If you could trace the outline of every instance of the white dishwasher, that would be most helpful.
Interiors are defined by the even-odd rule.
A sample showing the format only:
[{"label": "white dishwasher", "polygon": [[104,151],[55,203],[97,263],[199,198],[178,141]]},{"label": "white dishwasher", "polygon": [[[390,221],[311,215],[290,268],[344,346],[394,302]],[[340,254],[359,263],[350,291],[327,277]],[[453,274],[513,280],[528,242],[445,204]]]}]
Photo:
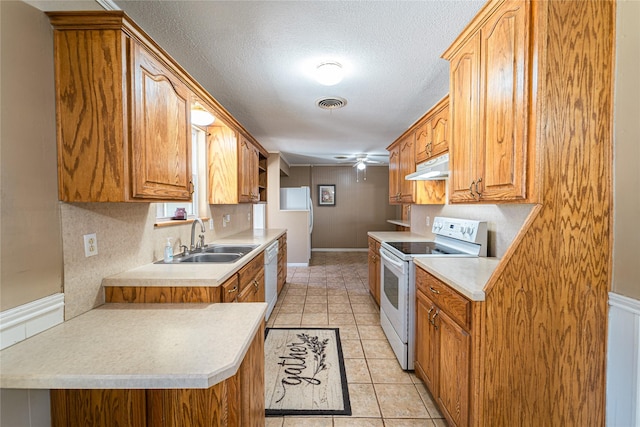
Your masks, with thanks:
[{"label": "white dishwasher", "polygon": [[267,310],[265,316],[265,321],[268,319],[277,301],[277,265],[278,249],[279,247],[277,239],[276,241],[266,248],[264,256],[265,294],[265,300],[268,304]]}]

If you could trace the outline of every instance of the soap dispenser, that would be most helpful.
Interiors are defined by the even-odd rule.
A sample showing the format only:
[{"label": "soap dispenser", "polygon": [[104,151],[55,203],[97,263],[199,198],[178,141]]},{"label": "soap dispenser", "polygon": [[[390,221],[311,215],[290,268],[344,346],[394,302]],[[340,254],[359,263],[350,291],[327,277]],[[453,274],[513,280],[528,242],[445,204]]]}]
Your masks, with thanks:
[{"label": "soap dispenser", "polygon": [[171,241],[171,238],[167,238],[167,242],[164,251],[164,261],[165,263],[169,263],[173,261],[173,249]]}]

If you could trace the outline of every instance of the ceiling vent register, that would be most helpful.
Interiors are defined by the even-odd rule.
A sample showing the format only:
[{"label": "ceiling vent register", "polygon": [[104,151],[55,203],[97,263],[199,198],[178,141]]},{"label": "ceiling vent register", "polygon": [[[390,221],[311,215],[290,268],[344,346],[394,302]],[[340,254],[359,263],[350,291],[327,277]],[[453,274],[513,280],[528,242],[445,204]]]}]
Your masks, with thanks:
[{"label": "ceiling vent register", "polygon": [[327,98],[323,98],[316,101],[316,105],[320,108],[329,110],[333,110],[337,109],[342,108],[347,105],[347,100],[343,98],[337,97],[329,97]]}]

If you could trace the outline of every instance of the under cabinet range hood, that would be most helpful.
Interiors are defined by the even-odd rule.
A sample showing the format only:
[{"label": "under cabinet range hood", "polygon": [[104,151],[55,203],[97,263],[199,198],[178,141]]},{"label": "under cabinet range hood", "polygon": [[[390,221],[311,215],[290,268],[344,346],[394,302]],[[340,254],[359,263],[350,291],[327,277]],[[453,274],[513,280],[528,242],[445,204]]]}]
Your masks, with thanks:
[{"label": "under cabinet range hood", "polygon": [[405,176],[405,180],[442,180],[448,178],[449,174],[449,153],[446,153],[438,157],[427,161],[418,165],[416,172]]}]

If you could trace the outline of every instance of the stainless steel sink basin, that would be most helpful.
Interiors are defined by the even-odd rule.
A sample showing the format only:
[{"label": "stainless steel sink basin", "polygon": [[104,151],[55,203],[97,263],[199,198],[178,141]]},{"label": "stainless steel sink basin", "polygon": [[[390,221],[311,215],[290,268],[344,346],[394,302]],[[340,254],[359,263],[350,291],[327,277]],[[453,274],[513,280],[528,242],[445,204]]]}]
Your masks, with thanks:
[{"label": "stainless steel sink basin", "polygon": [[229,263],[234,262],[243,256],[245,254],[235,253],[195,253],[182,257],[178,258],[174,258],[174,262],[183,263]]},{"label": "stainless steel sink basin", "polygon": [[254,249],[259,245],[233,245],[216,244],[205,247],[203,251],[207,253],[237,253],[246,254]]},{"label": "stainless steel sink basin", "polygon": [[[195,263],[232,263],[243,257],[257,247],[259,245],[232,245],[216,244],[214,245],[206,246],[201,252],[197,252],[185,255],[176,255],[170,264]],[[158,261],[154,263],[158,264],[165,264],[163,260]]]}]

